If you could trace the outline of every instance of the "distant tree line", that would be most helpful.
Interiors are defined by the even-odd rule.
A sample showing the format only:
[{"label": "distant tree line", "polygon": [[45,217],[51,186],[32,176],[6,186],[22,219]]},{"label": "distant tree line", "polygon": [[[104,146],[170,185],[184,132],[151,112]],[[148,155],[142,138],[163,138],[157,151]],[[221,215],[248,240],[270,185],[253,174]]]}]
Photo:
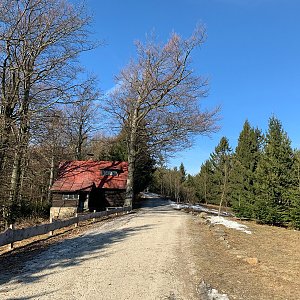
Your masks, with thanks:
[{"label": "distant tree line", "polygon": [[163,166],[157,167],[152,177],[151,185],[150,186],[152,190],[162,195],[169,197],[177,202],[184,202],[194,203],[198,200],[195,194],[194,177],[186,173],[183,163],[182,162],[179,168],[175,167],[172,169],[167,168]]},{"label": "distant tree line", "polygon": [[[254,219],[261,223],[273,225],[300,228],[300,151],[292,149],[291,142],[280,121],[275,117],[270,117],[267,133],[263,134],[259,129],[252,127],[246,120],[240,134],[235,152],[231,149],[227,137],[222,137],[209,159],[204,162],[201,166],[200,172],[194,176],[188,176],[184,181],[180,181],[180,170],[163,168],[157,170],[155,174],[156,183],[155,189],[163,194],[170,196],[177,200],[175,190],[179,191],[179,199],[183,201],[198,202],[232,207],[237,216]],[[187,188],[189,192],[187,197],[183,191]]]}]

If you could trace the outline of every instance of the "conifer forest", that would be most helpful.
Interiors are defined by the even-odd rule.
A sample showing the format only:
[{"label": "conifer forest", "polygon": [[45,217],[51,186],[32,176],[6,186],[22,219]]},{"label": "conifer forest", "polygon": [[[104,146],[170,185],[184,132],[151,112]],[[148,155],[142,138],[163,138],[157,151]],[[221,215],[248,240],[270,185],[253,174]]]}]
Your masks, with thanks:
[{"label": "conifer forest", "polygon": [[185,174],[184,166],[182,164],[179,169],[158,168],[154,174],[154,184],[156,191],[169,196],[178,201],[185,201],[193,203],[200,203],[220,205],[231,208],[238,217],[256,220],[260,223],[286,227],[300,228],[300,152],[296,149],[292,149],[290,140],[279,119],[273,116],[269,120],[267,132],[263,133],[260,129],[255,128],[246,120],[240,133],[235,150],[231,148],[229,140],[223,136],[208,159],[201,165],[199,173],[194,176]]}]

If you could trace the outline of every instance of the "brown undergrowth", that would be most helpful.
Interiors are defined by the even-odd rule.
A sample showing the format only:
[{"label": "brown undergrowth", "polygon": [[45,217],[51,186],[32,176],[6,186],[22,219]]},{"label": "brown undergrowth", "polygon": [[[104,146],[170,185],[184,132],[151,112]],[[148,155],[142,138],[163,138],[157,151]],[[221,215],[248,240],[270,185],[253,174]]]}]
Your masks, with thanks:
[{"label": "brown undergrowth", "polygon": [[252,233],[251,235],[233,229],[229,229],[221,225],[215,225],[213,226],[201,218],[195,216],[190,222],[189,227],[189,231],[193,239],[193,256],[196,264],[198,280],[203,280],[208,283],[219,291],[228,295],[230,299],[265,300],[300,299],[300,289],[299,285],[300,271],[300,232],[286,229],[256,224],[252,222],[239,222],[248,226]]}]

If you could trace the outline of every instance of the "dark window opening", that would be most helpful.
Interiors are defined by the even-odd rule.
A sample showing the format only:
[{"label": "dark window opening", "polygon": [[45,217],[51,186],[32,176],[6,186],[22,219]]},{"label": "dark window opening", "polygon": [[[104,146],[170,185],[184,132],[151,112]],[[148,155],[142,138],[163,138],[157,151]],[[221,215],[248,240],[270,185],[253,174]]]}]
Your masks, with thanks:
[{"label": "dark window opening", "polygon": [[63,194],[62,197],[63,200],[78,200],[79,198],[79,194]]},{"label": "dark window opening", "polygon": [[118,171],[116,170],[101,170],[101,175],[104,176],[116,176],[118,175]]}]

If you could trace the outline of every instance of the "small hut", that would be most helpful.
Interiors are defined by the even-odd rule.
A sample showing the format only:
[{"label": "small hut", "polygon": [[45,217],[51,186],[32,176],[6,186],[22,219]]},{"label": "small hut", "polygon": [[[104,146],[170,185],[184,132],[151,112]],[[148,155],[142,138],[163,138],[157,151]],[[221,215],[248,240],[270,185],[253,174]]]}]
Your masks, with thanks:
[{"label": "small hut", "polygon": [[50,213],[53,218],[72,216],[77,212],[88,211],[98,211],[105,210],[106,207],[123,206],[125,198],[126,186],[128,175],[128,163],[118,161],[114,162],[110,161],[67,161],[60,164],[58,172],[58,177],[51,188],[52,194],[52,205]]}]

